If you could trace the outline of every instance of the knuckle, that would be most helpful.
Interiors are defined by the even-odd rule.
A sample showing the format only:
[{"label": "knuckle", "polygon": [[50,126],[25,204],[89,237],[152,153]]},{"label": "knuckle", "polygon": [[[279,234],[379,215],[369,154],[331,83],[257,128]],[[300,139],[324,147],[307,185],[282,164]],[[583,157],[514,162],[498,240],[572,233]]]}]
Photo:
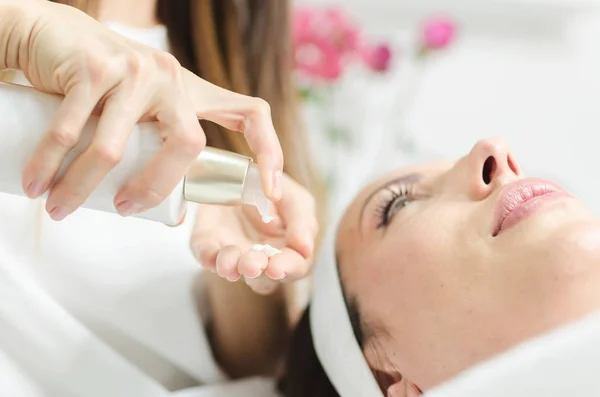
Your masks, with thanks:
[{"label": "knuckle", "polygon": [[101,163],[106,164],[112,167],[116,166],[121,160],[123,155],[123,149],[117,145],[113,144],[94,144],[91,148],[94,157],[98,159]]},{"label": "knuckle", "polygon": [[154,59],[158,67],[162,70],[167,72],[171,75],[175,75],[179,73],[181,65],[177,59],[171,54],[167,52],[163,51],[154,51]]},{"label": "knuckle", "polygon": [[194,122],[187,123],[187,127],[182,128],[180,134],[175,135],[176,142],[179,147],[186,153],[192,154],[196,155],[199,154],[206,144],[206,138],[204,134],[201,129],[197,120],[193,121]]},{"label": "knuckle", "polygon": [[101,84],[104,80],[106,76],[106,63],[97,58],[93,58],[85,61],[80,61],[87,67],[89,75],[90,83],[93,85],[97,85]]},{"label": "knuckle", "polygon": [[134,52],[127,55],[125,61],[126,67],[128,74],[136,76],[142,74],[142,73],[146,66],[146,64],[144,56],[138,52]]},{"label": "knuckle", "polygon": [[140,193],[142,198],[142,202],[146,204],[146,207],[151,208],[158,206],[165,199],[165,195],[162,194],[154,189],[150,186],[141,186]]},{"label": "knuckle", "polygon": [[74,129],[64,126],[59,128],[53,129],[48,133],[53,142],[69,150],[75,147],[78,142],[79,138],[78,133]]},{"label": "knuckle", "polygon": [[271,107],[267,101],[261,98],[253,98],[253,103],[251,106],[251,112],[253,115],[264,116],[269,116],[270,118],[271,112]]},{"label": "knuckle", "polygon": [[[261,98],[256,97],[252,97],[247,112],[245,116],[240,122],[239,126],[236,128],[240,131],[247,131],[248,126],[252,124],[252,119],[271,118],[271,107],[268,102]],[[252,138],[248,137],[248,139],[256,140],[257,137]],[[272,147],[269,151],[273,151]]]},{"label": "knuckle", "polygon": [[109,84],[119,80],[125,73],[123,65],[124,63],[122,57],[117,57],[105,60],[96,60],[91,62],[90,71],[92,84],[98,86]]},{"label": "knuckle", "polygon": [[201,133],[199,134],[187,134],[184,140],[185,145],[189,152],[193,154],[199,154],[206,145],[206,137]]},{"label": "knuckle", "polygon": [[78,206],[85,201],[85,197],[83,192],[77,190],[67,185],[62,184],[51,190],[52,201],[68,208],[74,208]]}]

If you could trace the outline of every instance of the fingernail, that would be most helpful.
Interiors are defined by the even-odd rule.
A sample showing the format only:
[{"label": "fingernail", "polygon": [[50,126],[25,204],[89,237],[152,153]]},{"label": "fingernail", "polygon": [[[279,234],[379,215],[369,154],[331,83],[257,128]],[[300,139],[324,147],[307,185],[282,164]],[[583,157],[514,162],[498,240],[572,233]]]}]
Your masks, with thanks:
[{"label": "fingernail", "polygon": [[285,272],[282,272],[280,276],[276,276],[270,275],[269,276],[270,279],[276,281],[280,281],[284,279],[287,275]]},{"label": "fingernail", "polygon": [[226,279],[231,282],[236,282],[242,277],[239,275],[236,277],[227,277]]},{"label": "fingernail", "polygon": [[125,217],[142,212],[143,208],[143,206],[137,203],[127,200],[125,200],[117,204],[116,208],[120,215],[124,217]]},{"label": "fingernail", "polygon": [[282,193],[281,185],[282,179],[282,171],[276,171],[274,175],[273,184],[273,195],[276,200],[277,200],[281,199]]},{"label": "fingernail", "polygon": [[29,183],[26,189],[26,191],[27,195],[31,198],[36,198],[40,196],[43,192],[43,185],[39,182],[34,181]]},{"label": "fingernail", "polygon": [[263,274],[264,269],[261,269],[259,268],[257,273],[254,275],[246,275],[247,278],[251,279],[255,279],[259,277]]},{"label": "fingernail", "polygon": [[53,208],[49,211],[49,213],[50,217],[55,221],[60,221],[64,219],[68,214],[69,216],[69,211],[64,208],[64,207],[57,206]]}]

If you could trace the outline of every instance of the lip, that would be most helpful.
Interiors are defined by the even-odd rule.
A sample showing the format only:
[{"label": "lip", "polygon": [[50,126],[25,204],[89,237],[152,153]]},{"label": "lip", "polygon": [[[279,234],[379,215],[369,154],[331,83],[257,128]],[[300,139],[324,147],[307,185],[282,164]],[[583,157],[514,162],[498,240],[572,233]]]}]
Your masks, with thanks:
[{"label": "lip", "polygon": [[555,202],[572,196],[561,187],[551,182],[540,179],[523,179],[505,185],[500,192],[499,196],[494,209],[493,222],[493,235],[494,237],[518,223],[533,214],[545,208],[549,205]]}]

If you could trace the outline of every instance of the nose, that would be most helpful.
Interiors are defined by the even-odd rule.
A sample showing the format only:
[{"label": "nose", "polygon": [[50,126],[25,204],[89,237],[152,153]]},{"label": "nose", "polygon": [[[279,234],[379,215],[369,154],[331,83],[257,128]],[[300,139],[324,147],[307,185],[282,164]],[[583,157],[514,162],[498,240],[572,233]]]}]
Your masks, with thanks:
[{"label": "nose", "polygon": [[475,144],[470,153],[456,165],[461,168],[462,179],[466,182],[466,188],[471,199],[476,200],[482,200],[489,196],[496,188],[519,178],[522,174],[521,170],[509,148],[507,143],[498,137],[482,140]]}]

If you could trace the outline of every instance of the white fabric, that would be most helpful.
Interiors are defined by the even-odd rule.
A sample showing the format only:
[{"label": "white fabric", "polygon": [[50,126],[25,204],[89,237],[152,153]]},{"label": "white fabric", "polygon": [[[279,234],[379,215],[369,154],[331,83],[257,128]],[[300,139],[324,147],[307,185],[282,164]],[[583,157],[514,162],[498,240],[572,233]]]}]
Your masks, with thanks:
[{"label": "white fabric", "polygon": [[[333,250],[325,250],[324,258],[318,262],[315,270],[313,295],[310,312],[310,321],[315,351],[329,379],[341,396],[346,397],[358,397],[381,396],[381,391],[377,385],[354,335],[344,301]],[[328,241],[334,241],[333,236],[329,236]],[[334,234],[336,228],[332,228]]]},{"label": "white fabric", "polygon": [[529,397],[533,396],[556,397],[570,396],[585,397],[600,397],[600,313],[596,313],[573,324],[564,327],[524,343],[497,357],[470,369],[444,385],[426,394],[426,397]]},{"label": "white fabric", "polygon": [[[0,193],[0,396],[5,397],[90,397],[172,396],[172,391],[188,389],[199,396],[228,396],[229,385],[220,385],[225,379],[212,356],[203,324],[208,318],[202,286],[202,273],[189,248],[189,240],[194,220],[194,208],[190,207],[184,224],[174,229],[158,223],[83,209],[59,223],[51,221],[43,210],[43,203]],[[154,47],[168,50],[166,30],[162,26],[155,29],[133,29],[108,23],[111,28]],[[276,393],[265,393],[265,382],[249,380],[245,395],[267,397]],[[16,82],[27,83],[20,74]],[[206,389],[197,386],[214,384]]]}]

